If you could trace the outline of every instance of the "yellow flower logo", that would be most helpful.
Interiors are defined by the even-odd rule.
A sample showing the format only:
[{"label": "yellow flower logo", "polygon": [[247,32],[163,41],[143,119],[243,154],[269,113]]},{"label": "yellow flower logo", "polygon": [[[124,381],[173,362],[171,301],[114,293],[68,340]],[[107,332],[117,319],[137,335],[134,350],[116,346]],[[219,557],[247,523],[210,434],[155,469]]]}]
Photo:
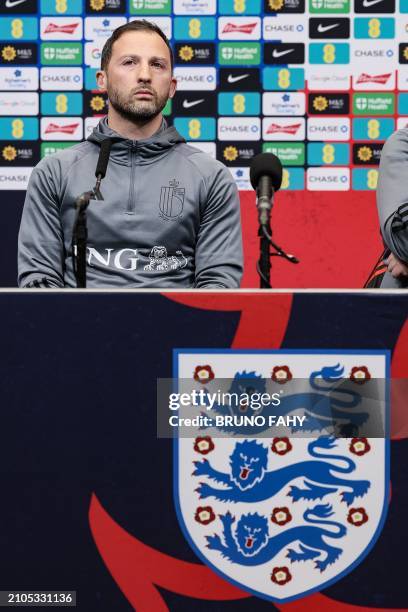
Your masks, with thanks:
[{"label": "yellow flower logo", "polygon": [[373,156],[372,152],[370,148],[366,146],[365,146],[358,148],[358,152],[357,155],[360,160],[366,162],[370,160]]},{"label": "yellow flower logo", "polygon": [[90,0],[90,5],[92,9],[98,11],[103,10],[103,9],[105,6],[105,0]]},{"label": "yellow flower logo", "polygon": [[225,160],[230,161],[235,161],[238,157],[238,151],[236,147],[231,146],[227,147],[226,147],[223,153]]},{"label": "yellow flower logo", "polygon": [[313,104],[314,109],[318,111],[323,111],[328,107],[328,103],[327,99],[323,96],[319,96],[314,99]]},{"label": "yellow flower logo", "polygon": [[15,147],[11,146],[7,146],[3,148],[2,153],[3,158],[7,161],[13,161],[17,156],[17,151]]},{"label": "yellow flower logo", "polygon": [[273,10],[278,11],[276,10],[280,10],[283,6],[284,4],[284,0],[268,0],[269,7]]},{"label": "yellow flower logo", "polygon": [[405,47],[403,51],[403,55],[406,60],[408,60],[408,47]]},{"label": "yellow flower logo", "polygon": [[13,61],[16,57],[17,54],[15,48],[12,46],[8,46],[4,47],[1,53],[2,57],[5,61]]},{"label": "yellow flower logo", "polygon": [[192,47],[186,45],[179,49],[179,56],[182,60],[186,61],[190,61],[194,56],[194,52],[192,48]]},{"label": "yellow flower logo", "polygon": [[105,102],[103,98],[100,96],[95,96],[91,99],[90,104],[91,108],[96,112],[103,110],[105,106]]}]

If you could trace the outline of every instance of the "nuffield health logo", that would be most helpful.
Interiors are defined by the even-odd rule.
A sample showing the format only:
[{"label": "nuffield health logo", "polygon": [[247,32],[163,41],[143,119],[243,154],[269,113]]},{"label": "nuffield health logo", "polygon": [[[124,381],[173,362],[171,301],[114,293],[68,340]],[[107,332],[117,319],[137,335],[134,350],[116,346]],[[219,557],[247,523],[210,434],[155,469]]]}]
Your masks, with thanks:
[{"label": "nuffield health logo", "polygon": [[175,350],[175,387],[178,392],[171,395],[169,423],[175,428],[175,501],[178,518],[186,539],[201,560],[224,578],[253,595],[272,601],[287,602],[326,588],[354,569],[370,552],[380,533],[384,522],[389,491],[388,399],[387,395],[388,353],[379,351],[355,352],[195,350]]}]

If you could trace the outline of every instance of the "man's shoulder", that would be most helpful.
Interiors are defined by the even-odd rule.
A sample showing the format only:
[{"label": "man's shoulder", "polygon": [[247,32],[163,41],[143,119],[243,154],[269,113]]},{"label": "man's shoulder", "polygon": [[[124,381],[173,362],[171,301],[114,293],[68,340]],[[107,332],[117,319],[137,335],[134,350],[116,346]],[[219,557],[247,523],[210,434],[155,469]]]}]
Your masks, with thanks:
[{"label": "man's shoulder", "polygon": [[64,172],[74,164],[80,161],[95,149],[95,145],[94,145],[88,141],[84,141],[75,145],[61,149],[54,153],[48,155],[41,160],[36,166],[36,170],[51,171],[58,169]]},{"label": "man's shoulder", "polygon": [[176,151],[192,164],[191,165],[196,169],[198,174],[207,178],[222,173],[233,181],[233,178],[227,167],[221,162],[216,159],[209,154],[198,148],[186,143],[181,143],[176,146]]}]

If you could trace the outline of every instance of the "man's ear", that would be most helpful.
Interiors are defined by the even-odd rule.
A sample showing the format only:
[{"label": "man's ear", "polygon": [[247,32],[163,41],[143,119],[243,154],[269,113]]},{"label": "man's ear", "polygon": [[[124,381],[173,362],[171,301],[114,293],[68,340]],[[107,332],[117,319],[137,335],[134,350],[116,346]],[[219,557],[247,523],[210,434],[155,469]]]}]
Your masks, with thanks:
[{"label": "man's ear", "polygon": [[105,91],[107,88],[107,76],[105,71],[103,70],[98,70],[96,74],[96,79],[99,89]]},{"label": "man's ear", "polygon": [[169,97],[171,100],[174,96],[176,92],[177,86],[177,79],[174,77],[172,77],[172,78],[169,91]]}]

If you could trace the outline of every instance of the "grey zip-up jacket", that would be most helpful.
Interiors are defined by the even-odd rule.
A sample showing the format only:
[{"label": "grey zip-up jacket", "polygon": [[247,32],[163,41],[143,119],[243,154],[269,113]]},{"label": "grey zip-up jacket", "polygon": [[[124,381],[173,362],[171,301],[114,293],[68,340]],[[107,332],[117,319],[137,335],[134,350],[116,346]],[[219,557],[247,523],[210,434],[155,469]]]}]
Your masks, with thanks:
[{"label": "grey zip-up jacket", "polygon": [[[132,141],[121,137],[112,146],[107,172],[101,186],[104,201],[92,200],[88,208],[87,288],[155,287],[178,288],[238,288],[242,273],[242,243],[238,192],[232,176],[225,166],[201,151],[187,144],[174,127],[168,127],[164,119],[160,130],[148,140]],[[45,158],[34,169],[30,178],[19,232],[18,279],[19,287],[76,287],[72,261],[72,231],[75,218],[75,199],[95,186],[95,171],[102,141],[109,137],[119,137],[109,127],[105,116],[86,141]]]},{"label": "grey zip-up jacket", "polygon": [[[382,150],[379,171],[379,177],[377,191],[377,204],[381,227],[381,231],[384,242],[391,252],[404,262],[408,264],[408,129],[404,128],[393,133],[386,142]],[[408,287],[408,279],[394,279],[390,273],[386,272],[380,288],[401,288]]]}]

